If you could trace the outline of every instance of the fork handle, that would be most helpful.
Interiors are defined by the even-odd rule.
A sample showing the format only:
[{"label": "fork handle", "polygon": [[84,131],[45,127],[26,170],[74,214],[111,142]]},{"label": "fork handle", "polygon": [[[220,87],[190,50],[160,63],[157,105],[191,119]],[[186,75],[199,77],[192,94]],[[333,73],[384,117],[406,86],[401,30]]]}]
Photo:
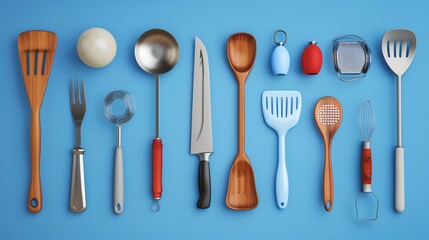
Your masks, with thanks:
[{"label": "fork handle", "polygon": [[39,111],[33,111],[31,122],[30,135],[30,147],[32,164],[31,177],[30,188],[27,203],[29,211],[33,213],[37,213],[41,211],[42,207],[42,195],[40,173],[40,163],[41,141],[40,113]]},{"label": "fork handle", "polygon": [[84,159],[83,157],[84,153],[84,149],[80,148],[76,148],[72,150],[73,157],[72,176],[71,188],[70,201],[70,210],[73,212],[82,212],[86,210],[86,195],[85,190],[84,167]]},{"label": "fork handle", "polygon": [[276,196],[277,206],[281,209],[285,209],[288,203],[289,189],[288,175],[286,166],[285,157],[285,135],[279,135],[279,141],[278,139],[279,147],[278,145],[279,155],[278,164],[276,178]]}]

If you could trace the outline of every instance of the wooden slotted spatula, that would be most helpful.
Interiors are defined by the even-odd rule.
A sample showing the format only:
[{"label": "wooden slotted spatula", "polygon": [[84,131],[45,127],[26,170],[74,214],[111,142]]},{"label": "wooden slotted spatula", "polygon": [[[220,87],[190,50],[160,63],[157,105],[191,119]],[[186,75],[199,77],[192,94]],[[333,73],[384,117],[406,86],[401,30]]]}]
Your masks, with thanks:
[{"label": "wooden slotted spatula", "polygon": [[42,197],[40,175],[40,155],[41,139],[40,116],[40,111],[51,68],[55,53],[57,42],[57,35],[52,32],[36,30],[38,31],[29,31],[21,33],[18,37],[18,47],[21,66],[25,85],[32,113],[31,123],[30,144],[32,164],[32,170],[30,187],[27,204],[30,212],[35,213],[41,212],[42,204]]}]

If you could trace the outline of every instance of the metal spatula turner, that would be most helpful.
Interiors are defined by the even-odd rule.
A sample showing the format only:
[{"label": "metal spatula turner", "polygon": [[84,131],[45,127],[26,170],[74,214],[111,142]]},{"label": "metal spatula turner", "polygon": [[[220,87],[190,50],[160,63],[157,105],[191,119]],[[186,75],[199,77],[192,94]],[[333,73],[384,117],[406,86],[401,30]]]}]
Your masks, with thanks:
[{"label": "metal spatula turner", "polygon": [[405,208],[404,177],[404,148],[402,145],[402,120],[401,116],[402,112],[401,95],[401,77],[409,67],[414,57],[416,49],[416,39],[415,35],[412,31],[399,29],[397,30],[392,30],[386,33],[385,34],[382,40],[382,52],[386,62],[390,68],[397,76],[397,144],[395,152],[395,208],[397,212],[403,212]]},{"label": "metal spatula turner", "polygon": [[289,186],[288,177],[285,159],[285,139],[286,133],[298,123],[300,116],[302,103],[301,100],[301,94],[297,91],[264,91],[262,97],[262,107],[265,123],[277,132],[279,145],[279,154],[276,178],[276,198],[277,204],[280,209],[286,208],[288,202],[289,190]]}]

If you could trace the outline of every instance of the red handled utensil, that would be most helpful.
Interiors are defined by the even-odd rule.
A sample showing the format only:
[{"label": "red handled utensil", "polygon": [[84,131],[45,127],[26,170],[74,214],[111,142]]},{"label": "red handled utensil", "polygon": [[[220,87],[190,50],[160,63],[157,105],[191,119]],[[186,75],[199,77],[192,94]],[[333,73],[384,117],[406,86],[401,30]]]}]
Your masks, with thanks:
[{"label": "red handled utensil", "polygon": [[366,100],[362,105],[359,115],[358,119],[358,123],[363,142],[362,146],[361,169],[362,191],[355,200],[356,212],[358,220],[376,220],[378,216],[379,201],[375,194],[373,193],[371,188],[372,176],[372,161],[370,141],[374,128],[375,124],[375,120],[370,101]]},{"label": "red handled utensil", "polygon": [[160,209],[159,200],[161,199],[162,191],[162,141],[159,134],[160,112],[160,75],[169,71],[176,65],[179,57],[179,47],[175,38],[169,32],[159,29],[152,29],[142,34],[137,41],[135,45],[135,57],[137,62],[142,69],[148,73],[155,75],[156,81],[156,134],[152,144],[152,188],[154,203],[152,206],[152,211],[159,211]]}]

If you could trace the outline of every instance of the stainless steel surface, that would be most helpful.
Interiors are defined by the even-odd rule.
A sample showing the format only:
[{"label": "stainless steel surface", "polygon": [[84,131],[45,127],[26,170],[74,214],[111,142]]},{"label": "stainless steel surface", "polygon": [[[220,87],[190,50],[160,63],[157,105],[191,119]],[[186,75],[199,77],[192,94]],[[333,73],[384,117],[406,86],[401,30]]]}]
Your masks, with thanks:
[{"label": "stainless steel surface", "polygon": [[146,32],[140,36],[135,45],[135,57],[137,62],[142,69],[151,74],[158,75],[165,73],[172,69],[176,64],[178,60],[179,56],[179,47],[175,38],[171,34],[166,31],[159,29],[153,29]]},{"label": "stainless steel surface", "polygon": [[385,60],[388,65],[392,71],[396,74],[397,78],[397,147],[402,147],[402,108],[401,81],[402,76],[409,67],[412,62],[415,55],[416,47],[416,36],[412,31],[401,29],[393,30],[386,32],[382,40],[382,52]]},{"label": "stainless steel surface", "polygon": [[335,71],[338,73],[338,78],[343,81],[352,81],[360,79],[366,76],[367,71],[370,67],[372,61],[372,57],[371,52],[365,40],[355,35],[345,35],[336,38],[333,42],[333,59]]},{"label": "stainless steel surface", "polygon": [[369,142],[373,133],[374,128],[375,124],[375,119],[372,108],[370,100],[366,100],[362,105],[360,111],[358,119],[358,124],[360,132],[362,139],[362,141],[367,142]]},{"label": "stainless steel surface", "polygon": [[[274,34],[273,38],[276,45],[281,46],[283,46],[287,41],[287,33],[283,30],[277,30]],[[278,33],[280,33],[284,34],[284,40],[282,41],[277,41],[277,37]]]},{"label": "stainless steel surface", "polygon": [[[82,121],[84,117],[86,109],[86,102],[85,89],[84,84],[82,79],[81,86],[79,84],[79,80],[78,82],[77,80],[75,85],[73,81],[72,80],[71,85],[70,102],[71,106],[71,110],[75,125],[76,141],[76,148],[80,148],[81,146],[81,127]],[[75,95],[75,86],[76,84],[76,89],[77,95]]]},{"label": "stainless steel surface", "polygon": [[160,138],[160,77],[159,75],[155,75],[156,81],[156,107],[155,105],[156,113],[156,131],[155,138],[158,139]]},{"label": "stainless steel surface", "polygon": [[169,71],[176,65],[180,54],[179,46],[176,40],[169,32],[159,29],[152,29],[142,34],[137,41],[135,45],[135,58],[140,67],[149,74],[155,75],[156,81],[156,139],[160,139],[160,75]]},{"label": "stainless steel surface", "polygon": [[85,189],[84,166],[84,160],[83,162],[84,149],[77,148],[72,151],[73,156],[72,177],[71,185],[70,206],[70,210],[73,212],[81,212],[86,210],[86,193]]},{"label": "stainless steel surface", "polygon": [[71,85],[70,100],[71,110],[75,125],[76,137],[76,147],[72,151],[73,158],[72,175],[71,185],[70,202],[70,210],[74,212],[81,212],[86,210],[86,194],[85,189],[84,166],[84,150],[81,146],[81,127],[82,123],[86,110],[86,97],[84,83],[82,79],[80,86],[78,81],[76,81],[76,85],[72,80]]},{"label": "stainless steel surface", "polygon": [[[211,101],[210,94],[210,84],[209,65],[207,53],[205,46],[198,37],[195,37],[194,69],[193,89],[192,108],[192,118],[191,141],[191,154],[213,153],[212,136]],[[202,155],[200,155],[202,161],[206,156],[208,161],[208,155]]]}]

